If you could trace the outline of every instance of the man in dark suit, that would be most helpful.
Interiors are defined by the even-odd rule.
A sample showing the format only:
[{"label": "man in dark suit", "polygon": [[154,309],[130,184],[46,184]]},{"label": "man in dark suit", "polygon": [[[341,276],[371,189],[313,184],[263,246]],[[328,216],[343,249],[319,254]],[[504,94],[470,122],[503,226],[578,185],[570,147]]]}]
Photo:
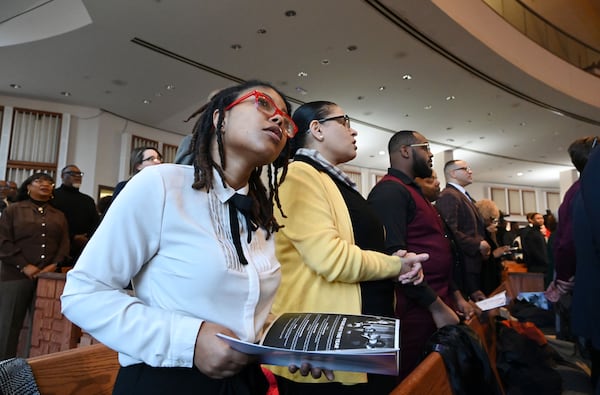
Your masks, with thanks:
[{"label": "man in dark suit", "polygon": [[451,160],[444,165],[444,172],[447,183],[446,187],[441,193],[436,202],[436,206],[441,215],[453,233],[454,237],[462,256],[462,273],[458,274],[456,279],[459,286],[465,295],[476,301],[486,297],[481,290],[481,281],[480,276],[483,259],[488,259],[491,249],[485,238],[485,228],[484,221],[475,205],[473,200],[464,188],[472,183],[472,170],[464,160]]}]

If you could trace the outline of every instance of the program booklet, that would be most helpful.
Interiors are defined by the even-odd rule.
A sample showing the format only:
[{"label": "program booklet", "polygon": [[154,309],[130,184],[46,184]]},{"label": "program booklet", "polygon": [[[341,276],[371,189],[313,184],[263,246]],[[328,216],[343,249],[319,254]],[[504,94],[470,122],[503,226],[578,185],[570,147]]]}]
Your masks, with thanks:
[{"label": "program booklet", "polygon": [[400,323],[398,319],[377,316],[324,313],[285,313],[278,317],[269,327],[258,344],[250,343],[221,334],[217,335],[237,351],[257,356],[261,363],[281,366],[298,365],[307,362],[314,366],[332,370],[382,374],[387,375],[397,375],[399,370],[400,356]]}]

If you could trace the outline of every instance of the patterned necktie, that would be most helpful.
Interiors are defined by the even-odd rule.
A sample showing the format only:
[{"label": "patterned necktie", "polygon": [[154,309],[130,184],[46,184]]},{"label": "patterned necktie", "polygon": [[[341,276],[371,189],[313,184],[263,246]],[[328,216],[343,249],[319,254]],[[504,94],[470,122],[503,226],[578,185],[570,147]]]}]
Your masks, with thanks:
[{"label": "patterned necktie", "polygon": [[244,255],[241,244],[237,211],[239,211],[245,218],[248,231],[248,235],[247,242],[250,243],[252,231],[256,231],[257,227],[252,220],[252,213],[253,199],[248,196],[236,193],[228,201],[229,205],[230,225],[234,245],[240,261],[243,265],[247,265],[248,261]]}]

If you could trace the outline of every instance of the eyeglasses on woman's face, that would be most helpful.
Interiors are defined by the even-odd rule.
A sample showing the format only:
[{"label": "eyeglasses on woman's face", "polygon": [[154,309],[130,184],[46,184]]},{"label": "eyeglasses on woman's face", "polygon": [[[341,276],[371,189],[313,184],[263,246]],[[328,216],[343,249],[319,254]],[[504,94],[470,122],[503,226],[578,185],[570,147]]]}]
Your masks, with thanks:
[{"label": "eyeglasses on woman's face", "polygon": [[336,121],[347,129],[350,129],[351,127],[350,119],[348,115],[340,115],[336,116],[328,117],[317,120],[320,123],[322,123],[330,121]]},{"label": "eyeglasses on woman's face", "polygon": [[156,162],[161,163],[162,159],[161,157],[157,156],[151,156],[146,158],[145,158],[141,161],[144,162]]},{"label": "eyeglasses on woman's face", "polygon": [[240,97],[226,107],[225,107],[224,111],[228,111],[245,100],[254,96],[256,109],[266,115],[270,118],[276,115],[282,116],[281,126],[283,130],[289,138],[293,138],[297,131],[297,127],[289,115],[280,110],[271,98],[267,94],[254,90]]}]

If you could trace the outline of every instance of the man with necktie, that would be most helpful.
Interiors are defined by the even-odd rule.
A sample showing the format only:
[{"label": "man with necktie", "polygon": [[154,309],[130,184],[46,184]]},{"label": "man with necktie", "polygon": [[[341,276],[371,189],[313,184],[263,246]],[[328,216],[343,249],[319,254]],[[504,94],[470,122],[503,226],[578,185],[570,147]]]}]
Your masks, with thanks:
[{"label": "man with necktie", "polygon": [[481,300],[486,297],[481,290],[481,268],[483,261],[488,259],[491,249],[485,238],[485,223],[474,203],[475,201],[464,188],[472,183],[472,170],[464,160],[451,160],[444,165],[444,172],[447,183],[446,187],[441,193],[436,203],[439,212],[453,233],[456,242],[461,254],[462,272],[456,274],[456,282],[465,295],[476,301]]}]

